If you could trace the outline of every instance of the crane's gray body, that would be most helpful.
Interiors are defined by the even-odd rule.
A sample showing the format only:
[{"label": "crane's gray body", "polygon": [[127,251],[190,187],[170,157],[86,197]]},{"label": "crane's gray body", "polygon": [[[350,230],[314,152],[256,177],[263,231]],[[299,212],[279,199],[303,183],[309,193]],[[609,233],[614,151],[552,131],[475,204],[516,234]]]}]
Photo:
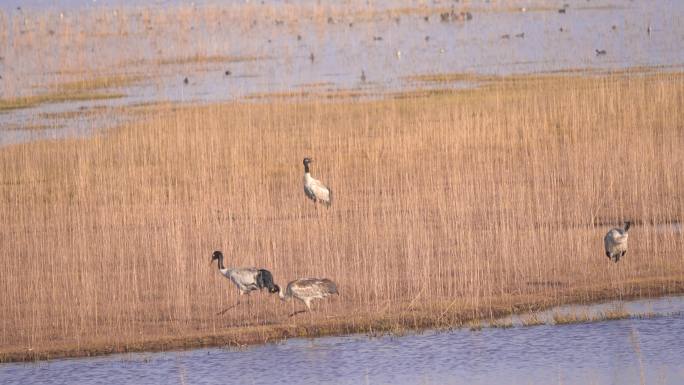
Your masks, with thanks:
[{"label": "crane's gray body", "polygon": [[327,206],[331,205],[332,199],[332,194],[331,190],[318,180],[312,177],[309,173],[305,173],[303,180],[304,187],[304,191],[307,197],[315,202],[321,202]]},{"label": "crane's gray body", "polygon": [[613,228],[604,236],[604,244],[606,255],[607,257],[617,263],[621,257],[622,257],[626,254],[628,247],[628,230],[630,226],[630,222],[627,221],[624,228]]},{"label": "crane's gray body", "polygon": [[279,291],[279,287],[274,282],[272,274],[268,270],[251,267],[227,268],[223,265],[224,255],[219,251],[215,251],[212,256],[212,260],[218,260],[219,272],[227,278],[231,280],[239,290],[240,295],[247,294],[253,291],[267,288],[271,294]]},{"label": "crane's gray body", "polygon": [[305,175],[304,173],[303,182],[305,195],[315,203],[320,202],[329,207],[332,202],[332,191],[320,181],[312,177],[310,173],[310,164],[313,160],[307,157],[303,160]]},{"label": "crane's gray body", "polygon": [[295,298],[301,301],[306,305],[308,310],[311,310],[311,301],[314,299],[322,299],[334,294],[339,294],[335,283],[329,279],[325,278],[321,279],[317,278],[302,278],[289,282],[285,289],[281,288],[279,295],[282,300],[288,300],[291,298]]},{"label": "crane's gray body", "polygon": [[229,279],[238,287],[240,294],[248,294],[253,291],[262,289],[265,287],[258,284],[258,278],[262,269],[259,269],[250,267],[248,268],[243,268],[221,269],[219,270],[225,277]]}]

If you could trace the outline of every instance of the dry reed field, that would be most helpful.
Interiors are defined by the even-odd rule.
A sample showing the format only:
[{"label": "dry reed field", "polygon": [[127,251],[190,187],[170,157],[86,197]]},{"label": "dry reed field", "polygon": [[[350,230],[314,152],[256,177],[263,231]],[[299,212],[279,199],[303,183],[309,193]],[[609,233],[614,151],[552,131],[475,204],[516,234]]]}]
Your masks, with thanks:
[{"label": "dry reed field", "polygon": [[[270,341],[290,336],[461,326],[473,320],[564,303],[684,292],[684,238],[666,224],[681,221],[684,208],[684,74],[625,72],[600,75],[504,77],[477,89],[410,94],[374,101],[236,103],[151,109],[138,122],[87,138],[14,145],[0,148],[0,236],[4,258],[0,270],[0,360],[16,360],[122,351]],[[271,270],[278,285],[305,276],[329,277],[338,283],[340,295],[315,304],[314,313],[288,317],[296,304],[282,303],[264,290],[222,316],[215,314],[238,299],[237,290],[209,263],[212,250],[224,250],[227,266],[257,266]],[[301,184],[303,156],[313,157],[312,174],[333,188],[335,199],[331,208],[317,207],[305,198]],[[602,241],[605,232],[628,218],[634,221],[628,254],[616,264],[605,258]]]}]

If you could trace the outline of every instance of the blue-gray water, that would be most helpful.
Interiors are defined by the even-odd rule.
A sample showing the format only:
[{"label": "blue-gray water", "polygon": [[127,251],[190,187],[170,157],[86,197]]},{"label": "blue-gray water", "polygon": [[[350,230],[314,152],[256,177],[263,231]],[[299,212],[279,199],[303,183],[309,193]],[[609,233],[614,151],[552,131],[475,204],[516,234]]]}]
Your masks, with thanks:
[{"label": "blue-gray water", "polygon": [[[579,312],[600,311],[617,306],[634,314],[659,314],[654,317],[558,326],[548,325],[503,329],[485,328],[480,331],[458,330],[447,332],[429,332],[404,336],[371,338],[361,335],[312,339],[294,339],[281,343],[250,347],[242,350],[224,349],[208,349],[180,352],[117,355],[106,357],[62,360],[26,364],[22,363],[0,365],[0,384],[266,384],[524,384],[621,384],[684,384],[684,297],[669,297],[660,299],[575,308]],[[564,307],[553,312],[573,311],[573,307]]]},{"label": "blue-gray water", "polygon": [[[79,136],[122,123],[122,113],[108,108],[158,102],[207,102],[237,100],[278,92],[329,93],[352,91],[365,97],[381,97],[389,93],[425,88],[466,87],[473,85],[459,81],[452,84],[415,82],[411,77],[419,74],[452,73],[509,74],[582,69],[615,69],[657,66],[680,69],[684,62],[684,1],[670,0],[579,0],[515,2],[508,6],[486,1],[468,3],[474,17],[467,21],[442,22],[438,13],[453,4],[459,11],[464,4],[451,2],[349,1],[350,7],[363,12],[414,6],[419,10],[392,18],[382,13],[368,20],[351,14],[327,24],[304,18],[278,25],[269,12],[289,2],[272,1],[256,2],[202,0],[191,3],[178,0],[68,0],[60,3],[46,0],[0,1],[0,9],[17,28],[10,28],[0,55],[0,98],[37,93],[48,84],[106,75],[154,74],[134,85],[110,91],[125,94],[117,99],[57,103],[0,113],[0,145],[37,139]],[[263,3],[264,11],[245,15],[256,24],[236,26],[232,23],[202,23],[203,19],[172,28],[164,25],[146,26],[142,12],[150,9],[170,10],[179,5],[193,4],[198,13],[208,4],[246,4],[259,6]],[[127,25],[131,33],[119,34],[117,28],[104,28],[102,33],[93,33],[92,19],[107,16],[114,25]],[[175,59],[196,56],[258,58],[244,61],[216,61],[174,64]],[[50,10],[44,26],[36,20],[36,11]],[[81,36],[77,52],[71,42],[73,34]],[[97,112],[64,116],[60,112]],[[316,7],[312,1],[291,1]],[[25,48],[40,40],[35,50]],[[606,55],[596,55],[596,50],[606,50]],[[567,3],[565,14],[557,11]]]}]

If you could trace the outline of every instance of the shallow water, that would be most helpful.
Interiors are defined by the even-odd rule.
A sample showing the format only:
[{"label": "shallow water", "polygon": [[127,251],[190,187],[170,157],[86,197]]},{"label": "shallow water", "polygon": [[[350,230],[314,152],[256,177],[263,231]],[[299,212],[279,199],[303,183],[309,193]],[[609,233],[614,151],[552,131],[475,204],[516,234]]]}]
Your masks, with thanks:
[{"label": "shallow water", "polygon": [[[280,92],[323,93],[353,92],[359,97],[372,97],[421,88],[470,87],[472,82],[424,83],[411,80],[411,76],[429,73],[511,74],[580,69],[615,69],[644,66],[664,66],[681,68],[684,61],[684,2],[669,0],[634,1],[620,0],[521,2],[509,7],[493,2],[475,2],[471,4],[473,20],[441,22],[439,14],[451,2],[347,2],[363,16],[356,18],[353,13],[328,23],[301,18],[278,24],[270,12],[290,3],[264,2],[264,12],[249,13],[243,24],[202,22],[202,18],[180,25],[146,25],[144,15],[147,9],[172,9],[183,4],[183,12],[190,12],[187,2],[146,0],[131,3],[115,0],[70,0],[56,5],[50,0],[5,1],[0,8],[14,25],[26,23],[25,27],[10,29],[0,66],[2,97],[11,97],[34,92],[56,81],[73,81],[83,74],[62,78],[74,69],[109,75],[153,74],[152,78],[113,91],[125,94],[124,98],[86,102],[71,102],[0,113],[0,126],[51,126],[49,130],[13,131],[0,130],[0,145],[34,139],[79,136],[96,128],[121,123],[113,114],[94,115],[90,118],[41,118],[40,112],[67,111],[158,102],[207,102],[233,100],[261,100],[261,95]],[[110,17],[113,24],[124,23],[129,33],[118,35],[115,27],[93,34],[93,19]],[[198,56],[252,58],[248,60],[221,60],[173,64],[174,59]],[[414,11],[394,17],[382,12],[368,19],[366,12],[414,6]],[[80,48],[76,48],[60,35],[64,29],[82,35]],[[45,22],[36,22],[34,13],[42,9],[51,12]],[[196,10],[217,3],[212,1],[192,2]],[[224,4],[231,13],[242,2],[232,1]],[[568,6],[564,14],[557,12],[566,2]],[[34,40],[44,41],[32,50]],[[595,50],[606,50],[605,55],[597,55]],[[170,62],[160,65],[159,59]]]},{"label": "shallow water", "polygon": [[[668,297],[659,299],[629,302],[615,302],[589,307],[594,312],[617,306],[634,314],[649,314],[651,318],[638,318],[558,326],[548,325],[502,329],[487,328],[477,331],[462,329],[446,332],[428,332],[398,337],[390,336],[371,338],[360,335],[311,339],[293,339],[281,343],[250,347],[240,350],[215,348],[181,352],[130,354],[95,358],[71,359],[37,363],[0,364],[0,384],[33,384],[44,383],[67,384],[301,384],[608,384],[640,384],[642,379],[649,384],[684,384],[684,297]],[[568,311],[570,306],[552,311]]]}]

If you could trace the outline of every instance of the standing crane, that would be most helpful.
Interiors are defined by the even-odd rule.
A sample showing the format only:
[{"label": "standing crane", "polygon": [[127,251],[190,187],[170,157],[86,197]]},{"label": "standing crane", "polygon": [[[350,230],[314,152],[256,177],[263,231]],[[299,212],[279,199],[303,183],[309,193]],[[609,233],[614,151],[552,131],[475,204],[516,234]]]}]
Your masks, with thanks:
[{"label": "standing crane", "polygon": [[[303,302],[306,306],[309,312],[311,312],[311,301],[314,299],[323,299],[333,294],[339,295],[336,284],[328,278],[302,278],[289,282],[284,290],[281,286],[279,289],[279,296],[281,300],[286,301],[295,298]],[[291,314],[290,317],[302,312],[303,310]]]},{"label": "standing crane", "polygon": [[332,202],[332,190],[326,186],[321,182],[311,176],[309,165],[313,160],[311,158],[305,157],[303,161],[305,173],[303,179],[304,187],[304,191],[307,197],[315,203],[319,201],[329,207]]},{"label": "standing crane", "polygon": [[[280,288],[274,283],[272,275],[270,271],[263,269],[259,269],[251,267],[241,267],[228,269],[223,265],[224,256],[222,252],[217,250],[213,252],[211,262],[218,259],[218,264],[219,272],[237,286],[240,295],[248,295],[253,291],[260,290],[267,287],[270,293],[280,292]],[[228,310],[240,304],[239,299],[236,304],[225,309],[216,315],[223,314]]]},{"label": "standing crane", "polygon": [[622,257],[626,254],[628,246],[628,231],[631,225],[631,221],[626,221],[624,227],[625,228],[613,228],[605,235],[604,240],[605,251],[607,257],[617,263],[621,257]]}]

